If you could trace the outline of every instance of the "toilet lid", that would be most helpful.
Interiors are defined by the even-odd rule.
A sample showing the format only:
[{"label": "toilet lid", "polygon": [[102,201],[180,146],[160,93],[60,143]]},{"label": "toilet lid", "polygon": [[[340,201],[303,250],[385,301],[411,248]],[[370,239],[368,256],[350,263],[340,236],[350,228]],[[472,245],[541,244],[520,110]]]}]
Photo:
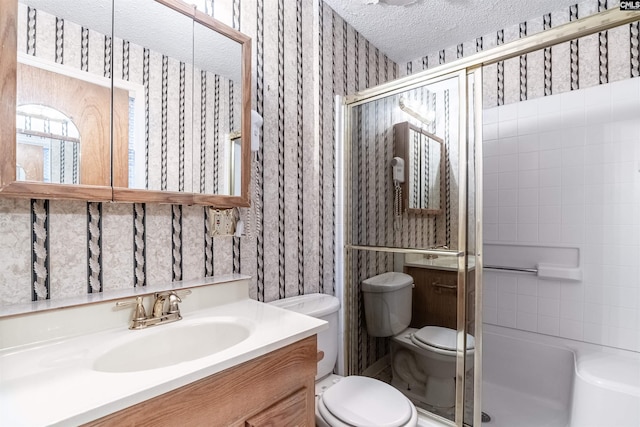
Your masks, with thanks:
[{"label": "toilet lid", "polygon": [[[415,332],[413,336],[418,345],[421,343],[426,345],[445,350],[454,351],[456,350],[456,338],[457,332],[453,329],[435,326],[426,326]],[[467,350],[474,349],[475,345],[475,341],[473,336],[467,334]]]},{"label": "toilet lid", "polygon": [[372,378],[359,376],[347,376],[326,390],[322,395],[322,400],[331,414],[346,424],[354,426],[364,426],[397,427],[405,425],[410,419],[412,414],[411,403],[403,394],[391,386],[381,381]]}]

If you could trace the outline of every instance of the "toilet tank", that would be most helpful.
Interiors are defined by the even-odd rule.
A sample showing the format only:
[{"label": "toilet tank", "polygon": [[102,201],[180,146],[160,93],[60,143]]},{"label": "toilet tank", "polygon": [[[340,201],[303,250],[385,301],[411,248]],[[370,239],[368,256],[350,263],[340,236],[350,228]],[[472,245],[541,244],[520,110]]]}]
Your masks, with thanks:
[{"label": "toilet tank", "polygon": [[363,280],[362,289],[367,330],[368,334],[375,337],[387,337],[396,335],[408,327],[411,321],[413,278],[409,275],[397,272],[388,272]]},{"label": "toilet tank", "polygon": [[324,356],[322,360],[318,362],[316,380],[321,378],[333,372],[334,367],[337,360],[338,344],[338,311],[340,307],[339,299],[334,296],[317,293],[279,299],[268,304],[324,320],[328,322],[329,328],[317,334],[317,345],[318,351],[324,352]]}]

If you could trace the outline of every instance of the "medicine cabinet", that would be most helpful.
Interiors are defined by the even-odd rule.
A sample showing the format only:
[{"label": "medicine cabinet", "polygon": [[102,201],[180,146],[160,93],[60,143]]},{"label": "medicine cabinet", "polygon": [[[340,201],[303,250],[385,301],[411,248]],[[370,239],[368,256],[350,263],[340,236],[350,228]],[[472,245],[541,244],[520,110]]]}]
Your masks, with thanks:
[{"label": "medicine cabinet", "polygon": [[250,84],[251,40],[243,34],[214,19],[195,7],[178,0],[56,0],[13,0],[0,3],[0,154],[0,196],[103,201],[146,202],[208,205],[222,208],[249,205],[250,149]]}]

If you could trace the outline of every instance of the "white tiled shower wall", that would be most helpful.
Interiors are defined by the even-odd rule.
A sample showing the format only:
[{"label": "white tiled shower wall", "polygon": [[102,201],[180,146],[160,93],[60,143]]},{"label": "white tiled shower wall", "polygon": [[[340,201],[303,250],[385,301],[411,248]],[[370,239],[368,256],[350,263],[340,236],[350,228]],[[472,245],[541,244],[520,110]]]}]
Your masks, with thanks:
[{"label": "white tiled shower wall", "polygon": [[534,275],[484,271],[484,322],[504,326],[632,350],[640,352],[640,79],[635,78],[483,110],[484,190],[484,243],[491,242],[579,247],[583,281],[541,280]]}]

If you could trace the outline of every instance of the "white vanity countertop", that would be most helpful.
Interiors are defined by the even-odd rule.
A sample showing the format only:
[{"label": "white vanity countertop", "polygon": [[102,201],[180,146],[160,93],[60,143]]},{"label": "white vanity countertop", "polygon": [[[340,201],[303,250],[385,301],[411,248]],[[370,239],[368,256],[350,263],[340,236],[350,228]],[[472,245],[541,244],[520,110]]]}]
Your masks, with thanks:
[{"label": "white vanity countertop", "polygon": [[[172,390],[288,345],[326,329],[326,322],[249,299],[247,279],[233,282],[201,288],[204,296],[194,293],[185,297],[181,305],[182,321],[135,331],[129,330],[127,321],[115,328],[77,335],[74,329],[68,337],[44,320],[43,326],[61,335],[52,340],[10,345],[18,340],[5,332],[19,324],[21,317],[9,319],[5,325],[0,325],[0,426],[78,425],[96,419]],[[91,368],[95,359],[120,343],[148,333],[158,333],[186,322],[213,317],[239,318],[252,329],[247,339],[227,349],[208,356],[162,368],[134,372],[116,373],[99,372]],[[218,305],[191,310],[189,309],[207,299],[211,301],[223,301]],[[186,302],[197,297],[199,302],[190,305]],[[33,322],[27,322],[27,328],[33,328]],[[215,295],[220,292],[227,292],[221,297]],[[43,335],[34,334],[37,340]],[[52,313],[64,311],[55,309]],[[130,306],[126,311],[130,315]],[[148,349],[150,355],[154,349]],[[103,304],[116,305],[112,302]]]},{"label": "white vanity countertop", "polygon": [[[458,257],[451,256],[449,257],[440,256],[436,258],[427,259],[423,254],[405,254],[405,259],[404,266],[417,267],[437,270],[452,271],[457,271],[458,267]],[[473,270],[475,261],[474,257],[468,257],[469,270]]]}]

